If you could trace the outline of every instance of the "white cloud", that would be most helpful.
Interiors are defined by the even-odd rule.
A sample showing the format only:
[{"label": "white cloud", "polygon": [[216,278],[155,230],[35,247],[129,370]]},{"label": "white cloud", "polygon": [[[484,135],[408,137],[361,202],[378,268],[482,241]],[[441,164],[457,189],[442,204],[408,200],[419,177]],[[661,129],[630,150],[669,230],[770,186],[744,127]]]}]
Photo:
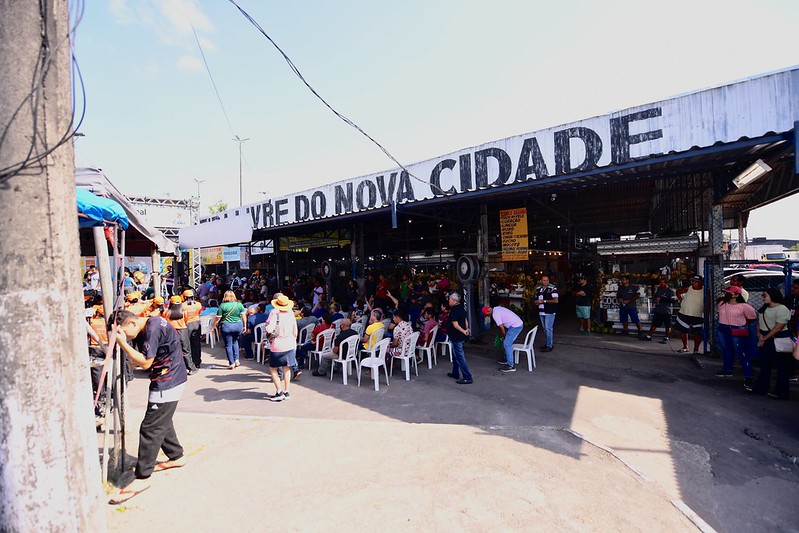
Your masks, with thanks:
[{"label": "white cloud", "polygon": [[177,61],[177,67],[181,70],[185,72],[202,72],[204,69],[203,63],[201,61],[197,56],[188,54],[180,57]]},{"label": "white cloud", "polygon": [[158,36],[161,42],[170,46],[181,48],[188,51],[195,51],[197,46],[192,29],[192,24],[205,51],[214,51],[218,49],[208,35],[214,32],[215,28],[209,17],[204,13],[197,0],[138,0],[132,4],[127,0],[108,0],[108,8],[119,24],[139,24]]}]

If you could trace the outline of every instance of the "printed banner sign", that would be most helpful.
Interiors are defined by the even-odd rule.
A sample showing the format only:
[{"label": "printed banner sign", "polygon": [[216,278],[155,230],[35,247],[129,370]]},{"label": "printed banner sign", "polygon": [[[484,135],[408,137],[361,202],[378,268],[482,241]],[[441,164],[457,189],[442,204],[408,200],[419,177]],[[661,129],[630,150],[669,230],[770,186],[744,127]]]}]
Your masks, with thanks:
[{"label": "printed banner sign", "polygon": [[500,221],[502,249],[502,261],[525,261],[529,259],[527,213],[526,208],[517,208],[519,209],[501,210],[499,215]]},{"label": "printed banner sign", "polygon": [[210,247],[208,248],[203,248],[201,251],[201,263],[207,265],[217,265],[223,263],[223,247]]},{"label": "printed banner sign", "polygon": [[237,247],[223,247],[223,259],[225,262],[240,261],[241,256],[240,251],[240,247],[236,246]]},{"label": "printed banner sign", "polygon": [[250,252],[247,246],[241,246],[240,249],[240,268],[246,270],[250,269]]}]

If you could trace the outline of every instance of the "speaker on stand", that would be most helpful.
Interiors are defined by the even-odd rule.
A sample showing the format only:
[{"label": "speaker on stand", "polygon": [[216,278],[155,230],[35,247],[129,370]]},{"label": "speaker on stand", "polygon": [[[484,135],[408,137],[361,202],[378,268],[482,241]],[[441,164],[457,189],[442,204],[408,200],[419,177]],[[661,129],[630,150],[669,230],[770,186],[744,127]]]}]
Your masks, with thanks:
[{"label": "speaker on stand", "polygon": [[474,256],[462,256],[457,260],[456,267],[459,279],[463,287],[463,304],[466,311],[470,329],[470,340],[474,340],[479,335],[482,330],[481,323],[483,318],[480,312],[479,293],[477,284],[481,271],[481,266],[479,261]]}]

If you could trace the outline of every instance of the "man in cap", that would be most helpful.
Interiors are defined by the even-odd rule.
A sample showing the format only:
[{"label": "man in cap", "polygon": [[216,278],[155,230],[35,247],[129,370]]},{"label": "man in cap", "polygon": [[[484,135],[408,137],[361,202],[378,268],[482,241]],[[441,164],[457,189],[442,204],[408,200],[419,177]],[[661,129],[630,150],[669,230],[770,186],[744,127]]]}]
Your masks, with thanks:
[{"label": "man in cap", "polygon": [[620,303],[619,317],[623,328],[621,335],[628,335],[628,322],[631,321],[636,325],[639,338],[642,334],[642,329],[637,309],[637,301],[640,297],[639,288],[631,283],[628,275],[621,275],[621,284],[618,289],[617,294],[617,299]]},{"label": "man in cap", "polygon": [[702,334],[704,319],[704,297],[703,280],[702,276],[695,275],[690,278],[690,286],[681,288],[677,292],[677,298],[680,302],[680,309],[676,317],[675,329],[679,331],[681,335],[682,344],[681,353],[688,353],[688,335],[691,334],[694,339],[694,345],[693,350],[694,356],[698,355]]},{"label": "man in cap", "polygon": [[663,326],[665,329],[665,334],[662,343],[667,344],[671,332],[672,310],[672,305],[675,295],[674,291],[668,286],[668,278],[661,276],[658,285],[655,290],[654,295],[655,306],[653,312],[653,320],[649,332],[643,340],[652,342],[652,336],[655,332],[657,328]]},{"label": "man in cap", "polygon": [[592,300],[592,289],[588,283],[585,275],[580,274],[578,280],[578,285],[572,293],[575,299],[576,315],[580,322],[579,333],[585,335],[590,335],[590,329],[591,310]]},{"label": "man in cap", "polygon": [[520,317],[510,310],[501,306],[489,307],[491,306],[483,306],[482,313],[484,317],[492,317],[498,327],[503,340],[503,346],[505,354],[505,359],[500,361],[500,371],[505,373],[516,372],[512,345],[523,329],[523,322]]}]

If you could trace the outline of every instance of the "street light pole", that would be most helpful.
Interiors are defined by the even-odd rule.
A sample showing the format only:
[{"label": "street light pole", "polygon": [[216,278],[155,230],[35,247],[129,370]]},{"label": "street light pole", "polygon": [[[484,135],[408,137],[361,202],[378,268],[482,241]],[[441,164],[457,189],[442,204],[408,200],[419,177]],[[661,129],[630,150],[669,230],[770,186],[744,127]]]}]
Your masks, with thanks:
[{"label": "street light pole", "polygon": [[236,134],[232,139],[238,143],[239,151],[239,183],[240,187],[239,203],[240,207],[243,206],[243,191],[242,168],[242,143],[243,143],[251,139],[247,138],[242,139]]}]

